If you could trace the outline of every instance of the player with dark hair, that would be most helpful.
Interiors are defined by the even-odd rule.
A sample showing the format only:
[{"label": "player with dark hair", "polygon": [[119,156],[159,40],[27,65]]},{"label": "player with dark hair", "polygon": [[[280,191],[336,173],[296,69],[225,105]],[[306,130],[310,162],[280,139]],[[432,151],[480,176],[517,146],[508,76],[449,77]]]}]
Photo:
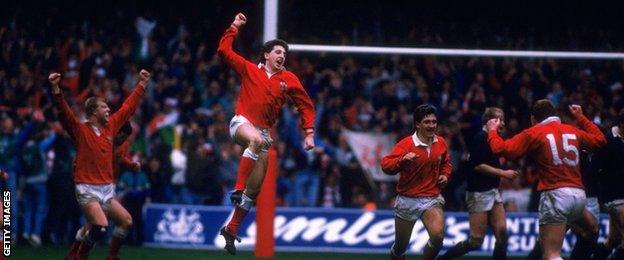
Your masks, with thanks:
[{"label": "player with dark hair", "polygon": [[233,216],[227,226],[221,229],[220,234],[225,238],[226,244],[225,249],[231,254],[236,254],[235,240],[241,241],[237,235],[239,226],[244,218],[253,206],[260,190],[260,186],[265,176],[268,162],[267,152],[273,141],[270,136],[269,130],[275,123],[279,116],[280,110],[288,98],[292,101],[299,111],[305,135],[303,146],[307,150],[314,148],[314,122],[315,114],[312,102],[298,78],[284,67],[288,45],[283,40],[273,40],[266,43],[262,49],[261,64],[253,64],[242,57],[232,49],[232,45],[241,27],[246,23],[247,18],[240,12],[221,38],[218,49],[218,53],[223,61],[235,71],[241,77],[241,88],[236,104],[235,114],[230,123],[230,134],[236,143],[242,145],[245,149],[240,163],[234,192],[231,197],[232,201],[236,205]]},{"label": "player with dark hair", "polygon": [[424,250],[423,259],[434,259],[438,254],[443,242],[444,234],[444,220],[443,208],[445,201],[441,194],[441,190],[448,182],[452,170],[447,143],[443,138],[436,135],[437,123],[436,108],[430,105],[419,105],[414,112],[414,119],[415,131],[413,135],[406,137],[397,143],[389,155],[382,158],[381,163],[382,170],[387,174],[392,175],[401,174],[396,187],[397,195],[394,208],[395,216],[395,241],[391,249],[390,254],[392,259],[405,259],[405,254],[416,220],[421,219],[430,237]]}]

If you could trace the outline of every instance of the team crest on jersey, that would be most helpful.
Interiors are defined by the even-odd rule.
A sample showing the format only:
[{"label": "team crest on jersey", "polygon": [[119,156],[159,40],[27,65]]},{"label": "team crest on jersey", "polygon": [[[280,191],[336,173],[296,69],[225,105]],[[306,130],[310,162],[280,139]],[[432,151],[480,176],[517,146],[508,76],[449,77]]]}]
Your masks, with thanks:
[{"label": "team crest on jersey", "polygon": [[285,82],[283,81],[281,81],[280,84],[280,91],[283,92],[285,91],[287,86]]}]

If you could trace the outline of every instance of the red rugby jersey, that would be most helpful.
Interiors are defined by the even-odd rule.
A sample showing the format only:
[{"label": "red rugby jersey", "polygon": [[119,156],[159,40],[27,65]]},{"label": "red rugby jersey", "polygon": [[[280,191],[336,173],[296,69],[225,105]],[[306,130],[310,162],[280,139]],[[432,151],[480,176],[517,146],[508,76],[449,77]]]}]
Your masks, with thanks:
[{"label": "red rugby jersey", "polygon": [[314,127],[314,121],[315,117],[313,104],[298,78],[291,72],[286,70],[282,70],[274,74],[269,77],[263,67],[252,63],[248,61],[233,51],[232,46],[234,40],[238,33],[238,29],[234,26],[230,26],[223,35],[219,43],[218,52],[223,61],[231,67],[241,77],[241,84],[240,93],[237,99],[235,113],[243,116],[249,120],[254,126],[262,128],[270,128],[275,123],[279,116],[280,110],[288,98],[290,98],[301,114],[302,126],[305,129]]},{"label": "red rugby jersey", "polygon": [[115,113],[110,115],[108,124],[104,127],[99,129],[100,135],[98,135],[89,122],[80,123],[65,100],[62,93],[54,94],[54,100],[58,109],[60,122],[71,137],[76,147],[76,156],[73,163],[73,178],[76,183],[97,184],[110,184],[114,183],[113,167],[113,138],[118,131],[129,119],[135,111],[145,93],[144,87],[137,85],[132,93],[124,102],[119,110]]},{"label": "red rugby jersey", "polygon": [[[450,178],[452,167],[449,157],[447,145],[444,139],[439,136],[434,136],[434,141],[429,147],[425,144],[414,134],[403,139],[394,147],[390,154],[382,158],[381,163],[382,170],[386,173],[393,175],[400,172],[400,177],[396,187],[397,194],[412,197],[423,196],[421,197],[438,196],[441,192],[441,187],[437,184],[439,175],[442,174]],[[409,152],[414,152],[418,157],[410,162],[399,163],[400,159]]]},{"label": "red rugby jersey", "polygon": [[538,178],[538,191],[549,190],[564,187],[584,188],[581,177],[579,163],[579,153],[581,149],[593,150],[606,144],[606,140],[600,129],[583,115],[578,122],[582,130],[570,125],[562,124],[558,117],[550,117],[507,140],[503,140],[495,130],[489,130],[488,135],[488,142],[493,152],[509,159],[515,159],[527,155],[535,161]]}]

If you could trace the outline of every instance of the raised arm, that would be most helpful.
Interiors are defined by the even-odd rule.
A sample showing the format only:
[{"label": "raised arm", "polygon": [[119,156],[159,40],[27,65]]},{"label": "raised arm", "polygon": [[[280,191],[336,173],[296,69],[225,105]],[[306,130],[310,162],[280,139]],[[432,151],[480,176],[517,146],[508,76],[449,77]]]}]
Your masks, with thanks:
[{"label": "raised arm", "polygon": [[488,132],[488,143],[491,149],[494,154],[501,155],[508,159],[516,159],[520,157],[524,156],[529,147],[529,137],[525,130],[520,133],[516,135],[512,138],[507,140],[503,140],[498,134],[497,130],[501,123],[499,118],[495,118],[489,120],[487,124]]},{"label": "raised arm", "polygon": [[234,40],[238,34],[239,29],[246,23],[247,19],[244,14],[239,13],[235,16],[234,20],[230,26],[221,37],[218,48],[218,53],[222,60],[227,64],[239,74],[241,75],[245,73],[245,68],[247,61],[241,56],[234,51],[232,47]]},{"label": "raised arm", "polygon": [[59,112],[59,120],[64,128],[72,138],[75,138],[77,133],[80,123],[76,118],[73,112],[65,100],[59,85],[61,78],[61,73],[51,73],[48,78],[51,85],[51,92],[53,96],[53,101]]},{"label": "raised arm", "polygon": [[146,88],[151,75],[147,70],[141,70],[139,74],[139,81],[136,86],[134,90],[131,94],[123,103],[120,109],[110,117],[109,123],[115,133],[125,124],[134,113],[140,102],[145,94]]},{"label": "raised arm", "polygon": [[604,135],[598,127],[594,124],[586,117],[583,114],[581,106],[577,105],[570,105],[569,109],[571,113],[577,120],[578,124],[582,130],[579,131],[581,146],[591,151],[595,150],[605,145],[606,145],[606,139]]}]

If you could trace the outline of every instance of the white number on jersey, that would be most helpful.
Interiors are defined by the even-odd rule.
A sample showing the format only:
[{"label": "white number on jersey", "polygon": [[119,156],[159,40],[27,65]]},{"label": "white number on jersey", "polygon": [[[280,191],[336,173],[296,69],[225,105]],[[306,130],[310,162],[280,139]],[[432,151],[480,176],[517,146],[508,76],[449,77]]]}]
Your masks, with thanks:
[{"label": "white number on jersey", "polygon": [[577,138],[575,134],[562,134],[561,138],[563,143],[563,150],[566,152],[570,152],[574,153],[574,159],[571,159],[565,156],[562,160],[559,156],[557,146],[553,133],[545,135],[549,142],[551,151],[553,158],[553,165],[560,165],[564,163],[569,166],[577,166],[579,163],[579,153],[577,147],[573,145],[569,144],[569,140],[576,140]]}]

